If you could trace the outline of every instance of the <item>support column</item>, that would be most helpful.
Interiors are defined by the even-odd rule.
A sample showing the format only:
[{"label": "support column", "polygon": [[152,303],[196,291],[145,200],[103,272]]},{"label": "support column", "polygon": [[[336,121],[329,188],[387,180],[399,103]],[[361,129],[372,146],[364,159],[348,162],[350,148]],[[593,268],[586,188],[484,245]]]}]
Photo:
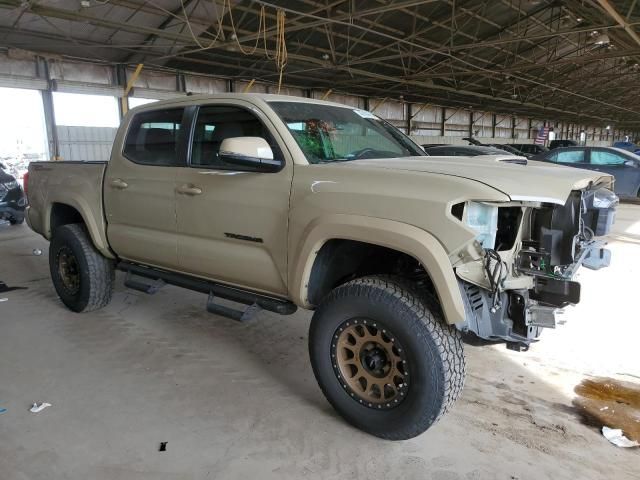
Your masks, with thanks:
[{"label": "support column", "polygon": [[60,154],[59,144],[53,104],[52,89],[52,84],[49,71],[48,62],[46,59],[38,57],[38,61],[42,68],[42,73],[47,82],[47,89],[42,91],[41,92],[46,130],[49,150],[49,156],[51,160],[60,160]]},{"label": "support column", "polygon": [[474,116],[474,111],[472,110],[470,110],[469,114],[470,114],[468,130],[468,135],[469,137],[473,137]]},{"label": "support column", "polygon": [[446,108],[442,106],[441,111],[441,116],[442,114],[440,129],[440,136],[443,137],[445,136],[446,126],[445,127],[446,119]]},{"label": "support column", "polygon": [[492,115],[492,131],[491,138],[495,138],[496,132],[496,115],[494,112]]},{"label": "support column", "polygon": [[[125,91],[127,81],[126,76],[126,65],[120,64],[115,67],[115,82],[118,87],[120,87],[123,92]],[[123,107],[123,103],[121,99],[118,103],[119,115],[121,121],[126,113]],[[128,109],[128,101],[127,103],[127,111]]]}]

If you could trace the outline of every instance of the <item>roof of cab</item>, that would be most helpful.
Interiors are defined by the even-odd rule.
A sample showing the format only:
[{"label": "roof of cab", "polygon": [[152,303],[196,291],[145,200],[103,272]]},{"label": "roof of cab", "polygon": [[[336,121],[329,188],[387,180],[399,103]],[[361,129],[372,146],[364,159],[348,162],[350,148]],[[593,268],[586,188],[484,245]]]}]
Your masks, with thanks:
[{"label": "roof of cab", "polygon": [[134,108],[138,111],[150,109],[156,109],[159,107],[198,104],[222,99],[229,100],[242,100],[270,102],[294,102],[325,105],[355,109],[355,107],[333,102],[302,97],[284,95],[257,93],[237,93],[198,94],[178,96],[175,98],[145,104]]}]

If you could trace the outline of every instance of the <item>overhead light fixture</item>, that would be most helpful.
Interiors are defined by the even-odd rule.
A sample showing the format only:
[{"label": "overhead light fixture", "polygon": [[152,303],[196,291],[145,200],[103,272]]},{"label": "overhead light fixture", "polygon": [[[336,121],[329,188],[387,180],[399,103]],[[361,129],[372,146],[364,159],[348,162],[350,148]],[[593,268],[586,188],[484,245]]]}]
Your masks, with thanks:
[{"label": "overhead light fixture", "polygon": [[606,128],[606,130],[610,130],[611,129],[610,125],[607,125]]},{"label": "overhead light fixture", "polygon": [[322,55],[322,59],[326,61],[329,60],[330,56],[329,58],[329,54],[325,53]]},{"label": "overhead light fixture", "polygon": [[602,34],[600,34],[594,37],[594,44],[600,46],[606,46],[610,44],[610,39],[606,33]]}]

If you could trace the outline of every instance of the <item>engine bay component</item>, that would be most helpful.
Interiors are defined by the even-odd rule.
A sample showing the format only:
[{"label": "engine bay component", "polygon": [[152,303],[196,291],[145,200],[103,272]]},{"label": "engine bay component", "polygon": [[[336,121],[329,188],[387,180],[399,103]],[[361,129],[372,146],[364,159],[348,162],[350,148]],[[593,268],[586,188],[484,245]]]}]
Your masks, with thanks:
[{"label": "engine bay component", "polygon": [[529,290],[529,298],[538,302],[544,305],[556,308],[562,308],[571,304],[577,304],[580,300],[581,287],[579,283],[567,280],[539,277],[535,279],[534,289]]},{"label": "engine bay component", "polygon": [[526,318],[527,325],[544,328],[555,328],[558,322],[557,317],[557,313],[563,312],[554,307],[538,305],[532,305],[527,311],[527,320]]},{"label": "engine bay component", "polygon": [[[581,285],[571,279],[581,264],[594,270],[609,265],[611,252],[603,247],[605,241],[602,237],[608,234],[614,221],[618,198],[613,192],[603,187],[582,191],[572,191],[564,205],[542,203],[537,206],[513,206],[497,207],[478,202],[467,202],[462,220],[479,234],[475,239],[483,246],[484,256],[482,262],[484,282],[460,275],[460,287],[464,297],[467,320],[456,327],[486,340],[502,340],[514,345],[527,345],[537,340],[543,328],[555,328],[558,323],[557,314],[566,306],[580,303]],[[516,283],[517,287],[509,289],[508,281],[511,271],[517,276],[533,276],[532,283]]]},{"label": "engine bay component", "polygon": [[596,237],[603,237],[609,233],[615,218],[615,213],[619,198],[611,191],[604,188],[595,190],[573,191],[564,206],[556,205],[532,210],[530,214],[527,229],[523,236],[522,249],[518,252],[516,264],[518,271],[525,274],[537,276],[571,278],[577,267],[587,259],[592,258],[585,263],[592,268],[600,268],[607,265],[610,253],[602,247],[602,241],[598,241]]}]

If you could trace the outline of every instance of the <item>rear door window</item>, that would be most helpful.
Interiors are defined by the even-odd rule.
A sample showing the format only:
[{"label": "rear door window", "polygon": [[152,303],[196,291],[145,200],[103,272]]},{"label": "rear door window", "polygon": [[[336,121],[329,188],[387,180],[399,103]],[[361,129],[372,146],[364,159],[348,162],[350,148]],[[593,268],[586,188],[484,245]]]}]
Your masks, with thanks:
[{"label": "rear door window", "polygon": [[185,161],[180,152],[183,132],[182,125],[182,120],[184,112],[184,108],[173,108],[138,113],[133,119],[130,124],[125,141],[123,153],[125,157],[136,163],[161,166],[177,166],[184,165]]},{"label": "rear door window", "polygon": [[612,152],[604,150],[592,150],[590,157],[591,164],[596,165],[624,165],[627,160],[625,157],[617,153]]}]

